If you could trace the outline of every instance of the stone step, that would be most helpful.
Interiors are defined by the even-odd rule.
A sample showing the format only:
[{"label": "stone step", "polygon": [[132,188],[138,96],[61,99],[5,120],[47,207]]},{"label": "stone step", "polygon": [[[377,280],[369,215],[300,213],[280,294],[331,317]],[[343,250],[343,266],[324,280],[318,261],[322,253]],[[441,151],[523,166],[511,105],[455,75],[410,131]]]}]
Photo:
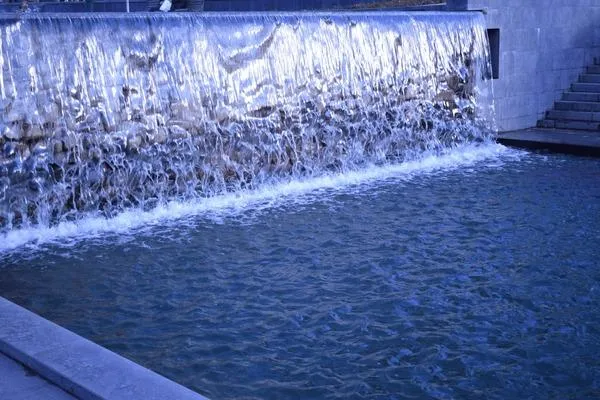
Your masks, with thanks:
[{"label": "stone step", "polygon": [[555,128],[556,121],[544,119],[545,120],[539,120],[537,123],[537,127],[540,128]]},{"label": "stone step", "polygon": [[596,102],[572,101],[557,101],[554,105],[555,110],[572,111],[600,112],[600,101]]},{"label": "stone step", "polygon": [[547,112],[547,119],[556,120],[584,121],[591,122],[595,121],[600,123],[600,112],[597,113],[593,112],[573,111],[556,110],[551,110]]},{"label": "stone step", "polygon": [[574,83],[572,86],[572,90],[576,92],[587,92],[600,93],[600,83]]},{"label": "stone step", "polygon": [[560,129],[584,130],[596,131],[600,131],[600,122],[573,121],[555,121],[555,128]]},{"label": "stone step", "polygon": [[594,58],[594,65],[588,66],[586,73],[581,74],[577,83],[572,84],[570,91],[563,91],[562,100],[555,102],[554,109],[547,111],[545,119],[538,121],[537,126],[541,128],[594,131],[600,134],[600,58]]},{"label": "stone step", "polygon": [[587,73],[592,74],[600,74],[600,65],[592,65],[587,68]]},{"label": "stone step", "polygon": [[584,74],[580,75],[579,80],[579,82],[588,83],[600,83],[600,74],[591,74],[587,73],[589,74]]},{"label": "stone step", "polygon": [[503,144],[531,149],[541,149],[554,151],[562,153],[570,153],[580,155],[600,157],[600,131],[579,131],[555,129],[546,129],[534,128],[508,132],[500,132],[498,135],[498,141]]},{"label": "stone step", "polygon": [[572,130],[576,130],[597,131],[600,135],[600,122],[576,121],[552,120],[547,119],[538,121],[537,126],[539,128],[561,129]]},{"label": "stone step", "polygon": [[595,93],[575,92],[565,92],[562,97],[564,101],[579,102],[596,102],[600,101],[600,93]]}]

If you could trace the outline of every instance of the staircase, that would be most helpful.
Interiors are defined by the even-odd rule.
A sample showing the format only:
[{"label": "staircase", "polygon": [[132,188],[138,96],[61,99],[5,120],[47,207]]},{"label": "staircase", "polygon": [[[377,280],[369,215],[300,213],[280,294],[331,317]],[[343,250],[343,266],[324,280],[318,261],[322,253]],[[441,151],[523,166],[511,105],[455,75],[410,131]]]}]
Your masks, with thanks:
[{"label": "staircase", "polygon": [[562,100],[555,102],[553,109],[546,112],[546,118],[538,122],[538,127],[543,128],[551,128],[577,130],[600,131],[600,59],[596,59],[594,65],[588,67],[586,72],[580,75],[578,82],[573,84],[570,89],[563,94]]}]

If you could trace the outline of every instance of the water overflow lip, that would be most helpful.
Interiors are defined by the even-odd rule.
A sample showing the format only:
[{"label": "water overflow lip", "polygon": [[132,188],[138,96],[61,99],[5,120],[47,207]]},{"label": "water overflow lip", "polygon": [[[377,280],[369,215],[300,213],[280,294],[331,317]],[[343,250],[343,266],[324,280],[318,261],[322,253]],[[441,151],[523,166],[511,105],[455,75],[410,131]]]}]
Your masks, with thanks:
[{"label": "water overflow lip", "polygon": [[487,44],[482,15],[471,13],[410,13],[353,12],[330,15],[325,13],[183,14],[25,16],[17,21],[5,21],[1,27],[0,89],[3,107],[0,116],[0,231],[5,234],[25,228],[60,226],[95,214],[109,219],[132,208],[145,211],[172,201],[192,201],[235,192],[259,189],[266,185],[358,170],[368,165],[394,164],[419,159],[422,154],[443,154],[453,147],[474,143],[484,143],[493,137],[493,109]]}]

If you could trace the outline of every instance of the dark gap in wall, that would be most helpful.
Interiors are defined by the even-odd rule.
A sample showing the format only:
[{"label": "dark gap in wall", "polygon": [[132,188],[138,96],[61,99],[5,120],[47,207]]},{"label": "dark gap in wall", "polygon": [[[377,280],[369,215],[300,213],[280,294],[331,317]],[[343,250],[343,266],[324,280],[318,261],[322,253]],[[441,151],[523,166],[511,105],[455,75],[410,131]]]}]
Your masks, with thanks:
[{"label": "dark gap in wall", "polygon": [[499,75],[500,41],[500,29],[487,29],[487,33],[490,47],[490,51],[492,71],[492,79],[499,79]]}]

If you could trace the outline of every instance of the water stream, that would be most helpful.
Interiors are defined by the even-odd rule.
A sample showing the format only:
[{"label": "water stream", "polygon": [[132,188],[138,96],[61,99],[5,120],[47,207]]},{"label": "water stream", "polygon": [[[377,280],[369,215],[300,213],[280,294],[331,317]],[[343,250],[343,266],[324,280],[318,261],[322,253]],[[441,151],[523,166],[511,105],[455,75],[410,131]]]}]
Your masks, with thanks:
[{"label": "water stream", "polygon": [[52,226],[89,217],[112,218],[126,210],[149,210],[172,201],[188,201],[333,173],[351,172],[372,165],[396,164],[426,156],[441,155],[458,146],[489,141],[494,134],[486,34],[483,17],[476,13],[366,13],[226,14],[146,14],[131,16],[27,16],[17,20],[3,20],[0,29],[0,132],[0,232]]}]

